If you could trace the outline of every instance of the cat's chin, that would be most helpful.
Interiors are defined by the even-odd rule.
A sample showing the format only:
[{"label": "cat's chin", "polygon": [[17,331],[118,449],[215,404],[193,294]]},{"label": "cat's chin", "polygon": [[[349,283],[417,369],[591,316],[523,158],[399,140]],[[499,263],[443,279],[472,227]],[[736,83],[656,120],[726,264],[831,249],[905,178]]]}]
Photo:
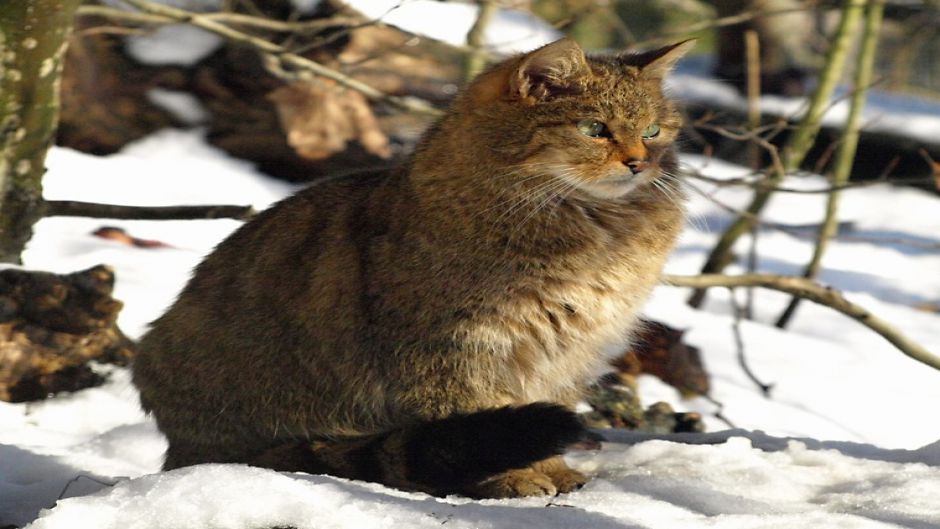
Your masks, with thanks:
[{"label": "cat's chin", "polygon": [[639,187],[649,183],[655,177],[653,170],[648,170],[635,175],[630,174],[615,176],[583,183],[580,187],[588,194],[596,198],[605,199],[617,199],[622,198],[628,195]]}]

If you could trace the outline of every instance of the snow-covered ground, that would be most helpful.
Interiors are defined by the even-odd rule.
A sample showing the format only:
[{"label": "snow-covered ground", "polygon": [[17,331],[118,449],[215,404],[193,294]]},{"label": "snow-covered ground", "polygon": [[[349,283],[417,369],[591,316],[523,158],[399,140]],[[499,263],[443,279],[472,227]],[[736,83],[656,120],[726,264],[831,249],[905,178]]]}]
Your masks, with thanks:
[{"label": "snow-covered ground", "polygon": [[[640,378],[640,392],[646,404],[665,399],[679,409],[703,412],[709,433],[658,436],[613,431],[600,451],[571,452],[568,462],[594,477],[582,490],[555,498],[473,501],[460,497],[438,498],[325,476],[281,473],[238,465],[206,465],[159,473],[165,441],[139,406],[127,369],[111,368],[107,385],[30,404],[0,404],[0,528],[10,524],[35,528],[209,528],[254,529],[290,525],[299,529],[437,527],[656,529],[660,528],[789,529],[799,526],[850,529],[940,529],[940,373],[905,357],[863,326],[826,308],[804,303],[788,332],[769,326],[788,299],[779,293],[756,291],[755,320],[740,323],[744,346],[753,371],[774,389],[767,399],[738,365],[728,290],[714,288],[703,310],[692,310],[684,304],[688,291],[665,286],[656,289],[646,315],[688,330],[685,340],[701,349],[722,414],[735,428],[715,418],[716,405],[701,398],[683,402],[672,388],[651,377]],[[822,278],[936,353],[940,353],[940,314],[923,309],[940,306],[940,199],[925,192],[880,185],[845,191],[841,220],[854,222],[852,237],[835,241],[827,255]],[[46,198],[148,205],[232,203],[265,207],[294,190],[207,146],[198,131],[164,131],[134,144],[112,157],[93,157],[57,147],[50,151]],[[116,297],[126,303],[118,323],[134,337],[173,300],[194,265],[239,223],[230,220],[157,222],[48,218],[41,221],[24,256],[26,267],[67,273],[105,262],[117,271]],[[690,181],[690,221],[666,272],[695,274],[729,215],[711,199],[739,208],[748,203],[749,191]],[[363,12],[420,34],[462,40],[475,6],[411,0],[354,0]],[[811,255],[812,239],[767,229],[759,232],[759,271],[796,274]],[[155,61],[192,61],[211,50],[215,42],[199,34],[184,38],[170,30],[171,38],[142,40],[131,48]],[[487,41],[500,50],[532,48],[555,37],[544,23],[514,20],[503,11]],[[823,215],[823,194],[776,194],[768,209],[767,220],[797,225],[817,223]],[[937,137],[940,109],[905,109],[900,122],[867,118],[916,137]],[[730,97],[720,86],[677,75],[671,80],[674,93],[684,99]],[[123,227],[133,236],[165,242],[164,248],[136,248],[89,235],[102,224]],[[718,178],[745,176],[748,170],[686,154],[682,163]],[[820,177],[785,181],[787,187],[824,188]],[[427,9],[467,10],[429,17]],[[189,53],[183,58],[179,45],[163,48],[164,41],[184,43]],[[793,113],[792,102],[783,102],[779,112]],[[316,3],[296,0],[304,9]]]},{"label": "snow-covered ground", "polygon": [[[235,465],[212,465],[158,473],[165,441],[139,407],[126,369],[114,369],[107,385],[30,404],[0,404],[0,525],[30,523],[36,528],[127,528],[188,527],[251,528],[287,525],[303,528],[344,527],[565,527],[670,528],[674,527],[789,528],[799,524],[847,528],[940,527],[940,431],[934,407],[940,400],[940,374],[906,357],[859,324],[825,308],[804,304],[790,331],[780,331],[767,324],[786,301],[785,295],[757,292],[757,321],[742,323],[743,340],[754,371],[775,389],[766,399],[738,367],[727,292],[716,288],[703,311],[692,310],[683,303],[687,291],[666,286],[658,288],[647,309],[648,316],[688,329],[687,341],[701,348],[713,382],[713,397],[724,404],[723,415],[739,429],[733,430],[713,417],[716,405],[701,399],[682,402],[674,390],[652,378],[641,378],[641,395],[647,403],[665,399],[678,408],[702,411],[711,433],[654,439],[638,434],[617,434],[598,452],[572,452],[570,462],[595,477],[583,490],[560,497],[479,502],[457,497],[440,499],[332,477],[287,474]],[[940,251],[922,247],[940,242],[940,200],[929,193],[880,185],[845,192],[842,220],[854,221],[857,237],[891,241],[836,241],[827,257],[824,279],[934,351],[940,351],[940,315],[913,307],[940,303]],[[46,197],[147,205],[221,203],[267,205],[293,190],[205,145],[199,132],[163,131],[108,157],[93,157],[57,147],[49,154]],[[119,325],[135,337],[170,303],[194,264],[238,223],[230,220],[158,222],[49,218],[41,221],[24,257],[27,267],[66,272],[106,262],[118,273],[115,295],[126,303]],[[695,191],[690,200],[690,222],[666,271],[693,274],[728,214]],[[810,239],[768,230],[759,235],[759,270],[788,273],[798,270],[811,251]],[[797,224],[818,222],[824,195],[780,194],[770,204],[767,220]],[[89,233],[105,224],[123,227],[134,236],[166,242],[169,248],[143,249],[93,237]],[[683,162],[718,177],[740,177],[746,169],[687,155]],[[723,187],[713,197],[738,208],[747,202],[748,192]],[[824,187],[821,178],[786,181],[787,187]],[[689,184],[711,194],[707,185],[690,179]],[[898,244],[898,237],[915,241],[917,246]]]}]

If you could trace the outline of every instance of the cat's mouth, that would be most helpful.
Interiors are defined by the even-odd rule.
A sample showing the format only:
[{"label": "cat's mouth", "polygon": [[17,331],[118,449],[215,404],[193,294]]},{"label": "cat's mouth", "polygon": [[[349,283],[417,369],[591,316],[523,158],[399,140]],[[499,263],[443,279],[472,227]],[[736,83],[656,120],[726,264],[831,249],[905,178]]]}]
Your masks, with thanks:
[{"label": "cat's mouth", "polygon": [[624,197],[639,187],[646,185],[655,180],[659,173],[657,168],[652,166],[641,172],[634,174],[630,172],[622,173],[616,173],[606,177],[583,183],[581,187],[590,194],[599,198],[610,199],[615,199]]},{"label": "cat's mouth", "polygon": [[634,175],[635,174],[627,174],[619,176],[609,177],[600,181],[602,182],[617,185],[621,184],[625,184],[636,183],[636,180],[642,179],[642,173]]}]

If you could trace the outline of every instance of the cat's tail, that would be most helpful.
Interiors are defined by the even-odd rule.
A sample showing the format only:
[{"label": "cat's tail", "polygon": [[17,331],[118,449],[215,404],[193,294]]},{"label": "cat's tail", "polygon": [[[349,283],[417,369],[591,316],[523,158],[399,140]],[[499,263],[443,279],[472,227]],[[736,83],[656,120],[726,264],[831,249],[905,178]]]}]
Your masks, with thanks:
[{"label": "cat's tail", "polygon": [[535,403],[517,407],[506,407],[450,416],[371,436],[341,440],[321,441],[271,449],[254,463],[277,469],[331,474],[343,477],[383,483],[401,489],[422,491],[437,495],[465,492],[476,483],[506,471],[523,468],[537,462],[562,453],[566,447],[584,438],[586,430],[575,414],[562,406],[546,403]]}]

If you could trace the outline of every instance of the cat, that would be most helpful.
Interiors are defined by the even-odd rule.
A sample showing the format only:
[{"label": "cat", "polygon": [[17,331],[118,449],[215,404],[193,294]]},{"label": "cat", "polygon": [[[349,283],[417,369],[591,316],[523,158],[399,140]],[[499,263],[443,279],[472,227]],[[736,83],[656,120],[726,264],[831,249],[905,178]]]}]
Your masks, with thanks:
[{"label": "cat", "polygon": [[688,41],[645,53],[588,57],[573,40],[564,39],[490,67],[458,95],[445,115],[423,135],[410,159],[399,168],[321,181],[259,214],[220,244],[199,266],[177,300],[142,339],[132,374],[143,403],[169,441],[164,469],[208,462],[233,462],[374,481],[407,490],[478,497],[512,497],[566,492],[580,487],[588,478],[565,465],[559,454],[585,432],[572,410],[586,382],[604,362],[602,352],[624,346],[636,324],[638,311],[657,279],[684,221],[673,143],[680,128],[680,114],[662,92],[662,79],[693,43]]}]

